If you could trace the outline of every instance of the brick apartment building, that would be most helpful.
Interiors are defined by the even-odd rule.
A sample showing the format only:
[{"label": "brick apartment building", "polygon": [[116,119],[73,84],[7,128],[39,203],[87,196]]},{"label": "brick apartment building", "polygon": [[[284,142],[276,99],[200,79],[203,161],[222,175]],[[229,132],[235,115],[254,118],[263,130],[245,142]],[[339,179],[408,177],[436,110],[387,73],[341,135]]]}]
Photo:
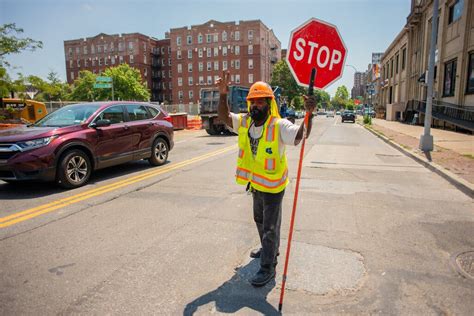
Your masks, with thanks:
[{"label": "brick apartment building", "polygon": [[100,74],[107,68],[126,63],[139,70],[143,80],[151,92],[151,101],[171,101],[171,79],[170,39],[159,40],[139,33],[119,34],[110,35],[102,33],[93,37],[64,41],[64,45],[66,66],[67,82],[71,84],[78,78],[80,70],[88,70],[96,74]]},{"label": "brick apartment building", "polygon": [[254,82],[261,80],[266,81],[270,80],[274,64],[281,59],[281,44],[273,32],[259,20],[232,22],[220,22],[211,20],[201,25],[195,25],[188,27],[174,28],[170,30],[171,53],[173,98],[174,103],[198,103],[200,88],[214,86],[217,78],[221,76],[224,69],[230,71],[232,84],[244,86],[249,86]]},{"label": "brick apartment building", "polygon": [[354,99],[360,96],[364,96],[365,94],[367,79],[367,74],[364,72],[355,72],[354,77],[354,85],[352,89],[351,90],[351,98]]}]

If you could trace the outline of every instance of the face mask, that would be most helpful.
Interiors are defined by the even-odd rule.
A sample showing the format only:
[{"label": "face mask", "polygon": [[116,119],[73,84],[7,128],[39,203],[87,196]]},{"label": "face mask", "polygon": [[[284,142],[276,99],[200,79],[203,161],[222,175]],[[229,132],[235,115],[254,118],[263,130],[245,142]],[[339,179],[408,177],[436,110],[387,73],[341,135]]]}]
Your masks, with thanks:
[{"label": "face mask", "polygon": [[262,108],[261,109],[256,106],[252,106],[250,110],[250,117],[255,121],[262,121],[266,118],[269,111],[269,109],[268,105],[266,105]]}]

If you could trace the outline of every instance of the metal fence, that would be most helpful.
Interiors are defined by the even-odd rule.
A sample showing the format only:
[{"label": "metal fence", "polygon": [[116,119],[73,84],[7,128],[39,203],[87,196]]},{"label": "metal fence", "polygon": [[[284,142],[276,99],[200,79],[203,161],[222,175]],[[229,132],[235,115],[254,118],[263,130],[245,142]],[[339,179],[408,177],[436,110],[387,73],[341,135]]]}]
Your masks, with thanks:
[{"label": "metal fence", "polygon": [[[167,105],[156,102],[148,102],[151,104],[158,105],[162,107],[166,111],[170,113],[186,113],[189,115],[199,115],[199,104],[171,104]],[[62,107],[70,104],[83,103],[87,103],[90,101],[52,101],[50,102],[45,102],[48,113],[50,113]]]}]

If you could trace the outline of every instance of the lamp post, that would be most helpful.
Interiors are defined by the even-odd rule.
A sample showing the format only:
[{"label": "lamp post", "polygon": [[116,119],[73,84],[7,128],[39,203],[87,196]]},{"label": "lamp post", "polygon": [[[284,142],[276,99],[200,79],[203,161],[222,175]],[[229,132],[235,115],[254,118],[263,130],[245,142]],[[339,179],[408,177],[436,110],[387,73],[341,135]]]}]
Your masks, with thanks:
[{"label": "lamp post", "polygon": [[428,77],[427,81],[428,85],[427,98],[424,122],[424,133],[420,136],[420,140],[419,147],[423,152],[429,152],[433,150],[433,137],[430,133],[432,114],[433,88],[434,75],[435,57],[435,50],[437,34],[438,12],[439,2],[438,0],[434,0],[433,7],[433,12],[431,32],[430,51],[429,55],[428,72]]}]

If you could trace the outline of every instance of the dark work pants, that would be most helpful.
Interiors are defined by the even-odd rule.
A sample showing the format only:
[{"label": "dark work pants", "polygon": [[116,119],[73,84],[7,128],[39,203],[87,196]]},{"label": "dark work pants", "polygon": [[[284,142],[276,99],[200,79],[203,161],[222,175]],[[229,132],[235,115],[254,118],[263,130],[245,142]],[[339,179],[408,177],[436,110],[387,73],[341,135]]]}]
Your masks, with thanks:
[{"label": "dark work pants", "polygon": [[280,243],[280,231],[282,211],[282,202],[285,190],[279,193],[267,193],[254,190],[252,193],[253,197],[253,206],[254,220],[256,224],[261,242],[262,250],[260,257],[261,268],[267,270],[273,269],[277,263],[277,255]]}]

